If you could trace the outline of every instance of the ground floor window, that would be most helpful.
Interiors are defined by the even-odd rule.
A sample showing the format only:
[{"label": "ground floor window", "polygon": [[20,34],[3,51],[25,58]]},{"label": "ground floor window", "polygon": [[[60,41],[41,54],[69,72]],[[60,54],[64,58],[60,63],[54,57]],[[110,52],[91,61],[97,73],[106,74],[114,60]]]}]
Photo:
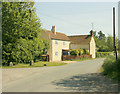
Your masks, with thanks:
[{"label": "ground floor window", "polygon": [[55,52],[55,55],[58,56],[58,52]]},{"label": "ground floor window", "polygon": [[62,55],[70,55],[70,52],[68,51],[62,51]]}]

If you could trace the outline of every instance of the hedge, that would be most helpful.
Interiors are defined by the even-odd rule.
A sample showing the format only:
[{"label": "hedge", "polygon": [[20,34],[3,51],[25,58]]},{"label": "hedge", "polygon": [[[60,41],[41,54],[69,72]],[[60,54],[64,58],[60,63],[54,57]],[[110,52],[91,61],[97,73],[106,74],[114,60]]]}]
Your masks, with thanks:
[{"label": "hedge", "polygon": [[104,61],[104,64],[102,66],[103,70],[102,73],[108,77],[109,77],[115,80],[120,82],[120,57],[119,55],[117,61],[115,57],[116,56],[110,56],[112,55],[108,56]]},{"label": "hedge", "polygon": [[105,57],[109,55],[112,55],[114,53],[112,52],[96,52],[96,58]]},{"label": "hedge", "polygon": [[74,49],[70,50],[70,54],[73,55],[77,56],[80,55],[78,56],[83,55],[89,55],[89,51],[85,49],[79,48],[81,49]]}]

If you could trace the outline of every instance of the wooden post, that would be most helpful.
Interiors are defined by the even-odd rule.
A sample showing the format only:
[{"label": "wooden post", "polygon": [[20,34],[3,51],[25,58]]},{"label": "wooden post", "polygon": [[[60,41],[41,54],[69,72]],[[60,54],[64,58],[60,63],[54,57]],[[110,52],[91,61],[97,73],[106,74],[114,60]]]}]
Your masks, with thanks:
[{"label": "wooden post", "polygon": [[117,53],[115,43],[115,7],[113,7],[113,39],[114,51],[116,58],[117,61]]}]

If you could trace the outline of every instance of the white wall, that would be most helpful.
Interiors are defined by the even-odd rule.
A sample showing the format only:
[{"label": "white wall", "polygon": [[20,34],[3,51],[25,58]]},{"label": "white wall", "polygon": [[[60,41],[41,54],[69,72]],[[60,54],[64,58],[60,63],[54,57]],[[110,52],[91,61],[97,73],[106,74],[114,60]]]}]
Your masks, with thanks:
[{"label": "white wall", "polygon": [[[62,49],[69,49],[69,47],[70,41],[67,41],[57,40],[52,39],[51,46],[51,57],[52,57],[51,61],[61,61],[62,53]],[[55,55],[56,52],[58,52],[58,55]],[[56,44],[56,40],[58,42],[58,44]],[[63,42],[65,42],[65,45],[63,45]]]},{"label": "white wall", "polygon": [[92,56],[92,58],[95,58],[96,56],[96,46],[94,38],[92,36],[90,43],[90,53]]}]

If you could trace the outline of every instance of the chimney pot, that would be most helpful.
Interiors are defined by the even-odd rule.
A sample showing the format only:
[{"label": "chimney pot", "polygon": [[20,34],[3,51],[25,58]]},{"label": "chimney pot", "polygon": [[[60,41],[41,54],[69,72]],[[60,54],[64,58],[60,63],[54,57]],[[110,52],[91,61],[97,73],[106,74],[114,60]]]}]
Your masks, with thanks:
[{"label": "chimney pot", "polygon": [[94,34],[94,31],[92,30],[91,29],[90,34],[93,38]]},{"label": "chimney pot", "polygon": [[51,32],[52,31],[56,36],[56,31],[55,26],[52,26]]}]

